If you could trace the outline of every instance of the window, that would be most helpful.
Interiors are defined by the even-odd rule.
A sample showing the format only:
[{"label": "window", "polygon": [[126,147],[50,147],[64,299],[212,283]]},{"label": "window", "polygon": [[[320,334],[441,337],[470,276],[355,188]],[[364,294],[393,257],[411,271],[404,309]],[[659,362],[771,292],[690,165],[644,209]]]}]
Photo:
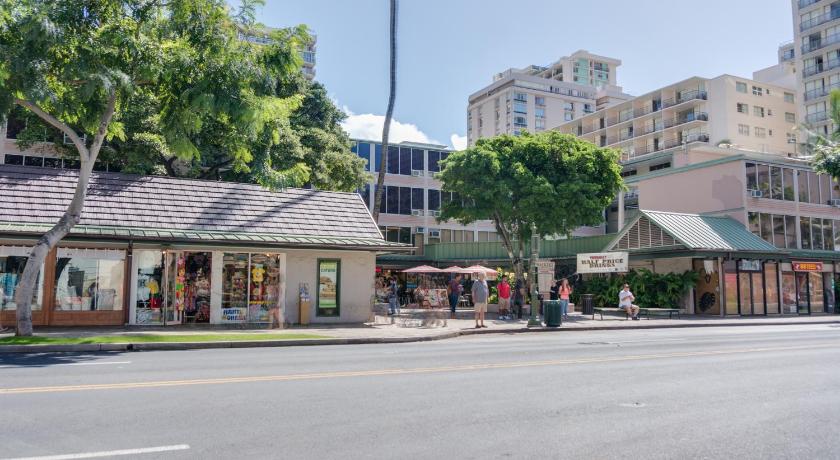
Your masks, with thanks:
[{"label": "window", "polygon": [[769,243],[773,244],[773,233],[772,216],[769,214],[761,213],[760,216],[760,237]]},{"label": "window", "polygon": [[[10,310],[16,310],[15,293],[26,265],[31,248],[14,246],[0,246],[0,311],[5,309]],[[38,276],[31,306],[32,310],[40,310],[42,305],[43,289],[43,268]]]},{"label": "window", "polygon": [[514,99],[515,101],[519,101],[526,102],[527,100],[527,94],[525,93],[515,92],[514,95]]},{"label": "window", "polygon": [[748,104],[741,103],[737,103],[736,108],[737,112],[747,114],[749,113],[749,108]]},{"label": "window", "polygon": [[520,113],[524,114],[527,113],[527,105],[525,102],[515,101],[514,104],[514,112],[516,113]]},{"label": "window", "polygon": [[22,155],[8,154],[5,155],[4,163],[8,165],[23,165],[24,163],[24,156]]},{"label": "window", "polygon": [[797,248],[796,221],[796,216],[784,216],[785,222],[785,235],[787,249],[788,248],[794,249]]},{"label": "window", "polygon": [[766,138],[766,128],[756,127],[754,129],[755,136],[759,138]]},{"label": "window", "polygon": [[431,211],[439,211],[441,203],[441,194],[440,190],[429,189],[427,192],[428,194],[428,209]]},{"label": "window", "polygon": [[762,96],[763,94],[763,90],[762,88],[757,86],[753,86],[752,89],[752,91],[753,95],[758,96]]},{"label": "window", "polygon": [[439,172],[440,170],[439,160],[441,159],[441,152],[437,151],[433,151],[429,150],[428,153],[428,171],[433,172]]},{"label": "window", "polygon": [[795,201],[795,197],[794,182],[793,178],[794,176],[794,170],[789,168],[783,168],[783,199],[787,201]]},{"label": "window", "polygon": [[765,116],[765,112],[763,107],[757,106],[753,106],[753,115],[759,117],[763,117]]},{"label": "window", "polygon": [[411,188],[411,206],[412,210],[424,210],[424,189],[420,188]]},{"label": "window", "polygon": [[795,123],[796,119],[795,115],[794,113],[786,112],[785,113],[785,122],[790,123]]},{"label": "window", "polygon": [[116,250],[96,250],[59,248],[56,264],[55,287],[56,310],[77,311],[111,311],[122,310],[122,301],[124,280],[125,252]]},{"label": "window", "polygon": [[570,102],[564,102],[563,106],[565,111],[574,111],[574,103]]},{"label": "window", "polygon": [[809,191],[808,176],[806,171],[800,171],[797,171],[798,177],[798,183],[799,201],[802,203],[809,203]]},{"label": "window", "polygon": [[545,109],[543,108],[538,108],[536,109],[535,110],[535,117],[540,118],[545,118]]},{"label": "window", "polygon": [[790,144],[796,144],[797,140],[796,139],[796,135],[793,133],[786,133],[787,139],[787,143]]},{"label": "window", "polygon": [[385,186],[385,197],[383,198],[383,202],[386,203],[386,209],[385,213],[390,214],[399,214],[400,201],[399,192],[399,187],[393,186]]},{"label": "window", "polygon": [[327,317],[336,317],[340,316],[340,291],[341,285],[340,278],[340,270],[341,264],[340,260],[334,259],[318,259],[318,264],[316,300],[316,316]]},{"label": "window", "polygon": [[650,170],[651,172],[667,168],[669,168],[671,165],[670,161],[665,163],[658,164],[656,165],[652,165],[650,166]]},{"label": "window", "polygon": [[514,126],[519,127],[523,127],[521,128],[527,127],[527,118],[523,116],[515,116],[514,119]]},{"label": "window", "polygon": [[544,130],[546,125],[545,124],[545,119],[543,118],[539,118],[535,120],[535,129],[538,130]]},{"label": "window", "polygon": [[736,82],[736,91],[742,93],[747,93],[747,84],[742,82]]},{"label": "window", "polygon": [[386,172],[390,174],[400,174],[400,148],[393,146],[389,146],[387,154],[387,167]]},{"label": "window", "polygon": [[637,175],[637,170],[635,169],[629,169],[631,170],[622,171],[621,173],[621,177],[628,177]]},{"label": "window", "polygon": [[564,121],[572,121],[574,116],[572,112],[564,112]]},{"label": "window", "polygon": [[768,108],[767,111],[767,115],[768,117],[773,116],[773,114],[772,109]]},{"label": "window", "polygon": [[366,163],[365,170],[370,172],[370,143],[360,142],[356,145],[355,145],[353,150],[360,158],[364,159]]},{"label": "window", "polygon": [[382,144],[374,144],[375,158],[371,170],[374,172],[378,172],[381,164],[382,158]]},{"label": "window", "polygon": [[411,169],[414,170],[420,170],[420,171],[424,170],[424,150],[420,149],[412,149],[411,154]]},{"label": "window", "polygon": [[412,207],[412,191],[411,187],[399,187],[399,214],[404,215],[411,215]]},{"label": "window", "polygon": [[770,166],[770,194],[769,198],[777,200],[783,200],[782,172],[782,168],[774,166]]},{"label": "window", "polygon": [[759,213],[755,212],[748,212],[748,225],[750,232],[760,237],[760,218]]},{"label": "window", "polygon": [[768,165],[760,164],[756,165],[757,177],[757,184],[758,190],[762,191],[762,195],[766,198],[770,198],[770,169]]},{"label": "window", "polygon": [[738,126],[738,130],[739,134],[745,136],[749,136],[750,134],[750,125],[740,124]]},{"label": "window", "polygon": [[745,165],[746,169],[746,186],[747,190],[757,190],[758,188],[757,184],[756,171],[757,169],[756,164],[747,162]]},{"label": "window", "polygon": [[544,97],[536,96],[535,99],[535,105],[538,106],[545,106],[545,99]]},{"label": "window", "polygon": [[778,248],[785,248],[786,246],[785,221],[784,216],[776,215],[772,215],[773,233],[773,244]]},{"label": "window", "polygon": [[785,92],[784,95],[784,101],[788,103],[794,103],[794,95],[793,93]]},{"label": "window", "polygon": [[806,217],[800,217],[801,249],[812,249],[811,240],[811,233],[810,218]]}]

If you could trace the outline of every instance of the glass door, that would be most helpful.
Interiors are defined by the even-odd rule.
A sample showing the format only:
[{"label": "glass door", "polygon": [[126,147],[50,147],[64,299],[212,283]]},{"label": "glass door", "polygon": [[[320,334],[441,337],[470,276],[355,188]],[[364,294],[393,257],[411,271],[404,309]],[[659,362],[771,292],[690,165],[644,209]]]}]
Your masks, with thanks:
[{"label": "glass door", "polygon": [[795,272],[796,286],[796,299],[797,313],[809,315],[810,313],[810,303],[809,274],[806,272]]}]

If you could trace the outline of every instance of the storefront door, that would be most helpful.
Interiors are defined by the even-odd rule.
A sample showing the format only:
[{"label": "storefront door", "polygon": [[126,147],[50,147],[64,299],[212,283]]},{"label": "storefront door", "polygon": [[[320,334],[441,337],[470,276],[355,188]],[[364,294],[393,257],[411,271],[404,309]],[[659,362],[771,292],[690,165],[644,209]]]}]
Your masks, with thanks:
[{"label": "storefront door", "polygon": [[164,324],[199,323],[209,323],[210,319],[211,252],[192,252],[176,251],[167,254],[167,289],[166,308],[164,312]]},{"label": "storefront door", "polygon": [[805,272],[795,272],[796,286],[796,300],[797,312],[800,314],[810,314],[810,296],[809,273]]},{"label": "storefront door", "polygon": [[746,260],[739,261],[738,286],[739,314],[744,316],[751,315],[762,315],[766,314],[765,301],[765,291],[763,278],[762,265],[760,261]]}]

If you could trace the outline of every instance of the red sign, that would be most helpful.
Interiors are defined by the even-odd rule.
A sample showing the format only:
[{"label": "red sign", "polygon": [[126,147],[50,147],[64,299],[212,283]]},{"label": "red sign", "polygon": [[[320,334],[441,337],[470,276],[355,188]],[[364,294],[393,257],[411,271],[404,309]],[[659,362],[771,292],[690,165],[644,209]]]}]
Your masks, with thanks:
[{"label": "red sign", "polygon": [[792,267],[794,271],[807,272],[822,272],[823,268],[823,262],[792,262]]}]

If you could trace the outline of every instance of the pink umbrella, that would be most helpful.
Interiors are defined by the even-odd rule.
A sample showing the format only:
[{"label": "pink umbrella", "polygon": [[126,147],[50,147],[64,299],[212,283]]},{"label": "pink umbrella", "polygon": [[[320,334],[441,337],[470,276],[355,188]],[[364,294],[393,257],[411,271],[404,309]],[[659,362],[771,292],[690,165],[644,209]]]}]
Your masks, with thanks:
[{"label": "pink umbrella", "polygon": [[458,266],[453,266],[445,269],[442,269],[441,272],[446,273],[467,273],[467,270]]},{"label": "pink umbrella", "polygon": [[488,276],[496,276],[499,274],[496,270],[479,265],[475,265],[468,267],[464,270],[471,273],[483,273]]},{"label": "pink umbrella", "polygon": [[441,271],[440,269],[426,265],[415,267],[403,270],[404,273],[440,273]]}]

